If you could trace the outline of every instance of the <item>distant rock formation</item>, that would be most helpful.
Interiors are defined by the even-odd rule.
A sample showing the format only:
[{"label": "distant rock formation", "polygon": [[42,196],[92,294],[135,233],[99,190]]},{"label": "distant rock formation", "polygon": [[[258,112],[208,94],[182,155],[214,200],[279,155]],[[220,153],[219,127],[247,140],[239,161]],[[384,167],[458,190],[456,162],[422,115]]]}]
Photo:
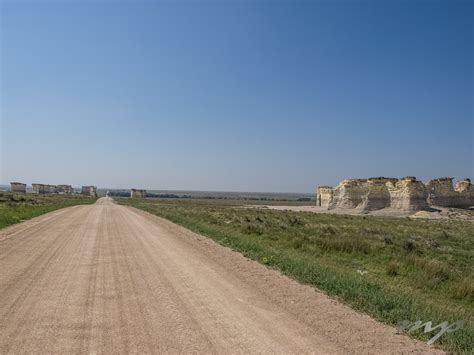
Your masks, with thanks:
[{"label": "distant rock formation", "polygon": [[97,190],[96,186],[82,186],[81,193],[83,195],[95,197],[97,197]]},{"label": "distant rock formation", "polygon": [[56,193],[56,189],[57,187],[56,185],[42,184],[37,183],[33,183],[32,185],[33,191],[34,193],[41,194],[52,194]]},{"label": "distant rock formation", "polygon": [[71,185],[56,185],[44,184],[34,183],[33,185],[32,183],[33,192],[39,194],[72,194],[75,192],[74,191]]},{"label": "distant rock formation", "polygon": [[408,211],[413,211],[426,209],[430,206],[465,207],[474,206],[474,189],[469,179],[460,180],[454,189],[452,182],[453,178],[440,178],[432,180],[426,184],[416,179],[416,177],[409,176],[400,179],[394,178],[378,177],[366,179],[345,179],[334,188],[327,186],[320,186],[317,191],[317,205],[329,209],[358,209],[362,212],[390,208]]},{"label": "distant rock formation", "polygon": [[472,194],[474,191],[472,188],[474,186],[471,184],[471,180],[468,178],[456,182],[455,191],[462,193],[465,192],[469,192]]},{"label": "distant rock formation", "polygon": [[333,187],[329,186],[320,186],[319,188],[318,186],[317,198],[317,202],[318,206],[321,206],[327,208],[329,207],[329,205],[333,199],[333,195],[334,191]]},{"label": "distant rock formation", "polygon": [[466,178],[456,183],[455,190],[458,195],[458,206],[467,207],[473,206],[474,204],[474,187],[471,183],[470,179]]},{"label": "distant rock formation", "polygon": [[26,184],[18,182],[12,182],[10,183],[11,187],[11,192],[22,193],[26,193]]},{"label": "distant rock formation", "polygon": [[145,198],[146,196],[146,190],[140,189],[134,189],[132,188],[130,192],[130,197],[133,198]]},{"label": "distant rock formation", "polygon": [[449,177],[444,177],[431,180],[426,184],[426,188],[428,193],[428,202],[432,205],[443,206],[447,206],[456,205],[458,202],[458,193],[454,190],[453,183],[453,178]]},{"label": "distant rock formation", "polygon": [[63,184],[64,185],[57,185],[56,190],[57,193],[62,194],[67,194],[69,195],[74,193],[74,190],[72,186],[71,185],[67,185]]}]

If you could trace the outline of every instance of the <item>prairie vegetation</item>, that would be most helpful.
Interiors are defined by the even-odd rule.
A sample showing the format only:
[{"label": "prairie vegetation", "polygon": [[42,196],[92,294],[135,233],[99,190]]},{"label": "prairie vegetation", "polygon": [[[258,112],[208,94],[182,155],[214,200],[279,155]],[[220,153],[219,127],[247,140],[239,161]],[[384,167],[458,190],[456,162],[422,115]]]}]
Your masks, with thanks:
[{"label": "prairie vegetation", "polygon": [[[434,326],[444,321],[452,323],[458,320],[466,320],[464,329],[443,335],[436,344],[449,351],[460,352],[471,352],[474,341],[473,315],[474,311],[474,224],[470,222],[365,216],[351,216],[245,208],[242,201],[176,200],[153,199],[139,200],[117,199],[119,203],[133,206],[165,218],[212,239],[270,267],[278,269],[285,274],[307,284],[313,285],[328,294],[382,321],[395,325],[404,320],[415,321],[432,321]],[[413,335],[426,341],[436,333],[424,334],[420,331]]]},{"label": "prairie vegetation", "polygon": [[95,198],[85,196],[67,195],[47,195],[21,194],[6,192],[0,192],[0,228],[3,228],[13,224],[18,223],[49,212],[62,208],[80,204],[90,204],[96,202]]}]

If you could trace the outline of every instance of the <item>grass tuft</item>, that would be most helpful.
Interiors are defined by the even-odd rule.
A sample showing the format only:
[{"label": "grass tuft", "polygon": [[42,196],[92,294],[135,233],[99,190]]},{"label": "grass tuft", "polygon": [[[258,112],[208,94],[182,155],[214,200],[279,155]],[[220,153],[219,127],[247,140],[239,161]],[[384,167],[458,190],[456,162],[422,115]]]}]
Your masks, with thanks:
[{"label": "grass tuft", "polygon": [[386,271],[387,275],[392,276],[398,276],[400,273],[400,264],[397,262],[393,260],[392,260],[387,264]]},{"label": "grass tuft", "polygon": [[459,298],[464,299],[470,302],[474,302],[474,278],[473,276],[469,276],[464,278],[458,286],[457,295]]}]

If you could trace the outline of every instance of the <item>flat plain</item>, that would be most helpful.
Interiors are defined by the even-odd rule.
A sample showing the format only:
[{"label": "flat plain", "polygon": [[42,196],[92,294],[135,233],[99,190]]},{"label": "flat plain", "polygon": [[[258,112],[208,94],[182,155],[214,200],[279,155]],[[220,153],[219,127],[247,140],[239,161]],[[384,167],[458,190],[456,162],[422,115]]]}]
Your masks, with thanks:
[{"label": "flat plain", "polygon": [[55,211],[2,230],[0,236],[0,353],[190,353],[302,353],[437,352],[426,344],[397,333],[396,329],[355,311],[309,286],[302,285],[276,271],[175,224],[131,207],[118,205],[106,197],[91,205],[75,206]]},{"label": "flat plain", "polygon": [[[270,209],[263,206],[269,202],[259,201],[260,206],[251,206],[257,202],[237,200],[117,199],[119,203],[133,206],[165,218],[212,239],[301,282],[315,287],[329,295],[381,321],[394,325],[403,320],[418,321],[432,321],[434,325],[447,321],[466,320],[464,329],[443,336],[436,344],[449,351],[470,352],[474,341],[473,315],[474,311],[474,222],[460,220],[411,218],[405,217],[357,216]],[[419,331],[412,335],[425,341],[434,335]],[[295,202],[295,209],[312,209]]]}]

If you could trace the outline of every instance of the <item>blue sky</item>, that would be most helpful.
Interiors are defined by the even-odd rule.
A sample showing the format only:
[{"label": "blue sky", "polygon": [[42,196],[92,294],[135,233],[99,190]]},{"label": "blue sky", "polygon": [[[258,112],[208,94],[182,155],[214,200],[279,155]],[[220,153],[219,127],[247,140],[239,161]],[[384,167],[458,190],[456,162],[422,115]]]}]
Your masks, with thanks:
[{"label": "blue sky", "polygon": [[127,1],[5,1],[1,2],[1,143],[0,180],[4,183],[11,181],[83,184],[122,188],[297,192],[312,192],[316,185],[335,184],[342,178],[415,175],[421,179],[448,176],[474,178],[473,126],[474,68],[473,1],[432,1],[358,1]]}]

